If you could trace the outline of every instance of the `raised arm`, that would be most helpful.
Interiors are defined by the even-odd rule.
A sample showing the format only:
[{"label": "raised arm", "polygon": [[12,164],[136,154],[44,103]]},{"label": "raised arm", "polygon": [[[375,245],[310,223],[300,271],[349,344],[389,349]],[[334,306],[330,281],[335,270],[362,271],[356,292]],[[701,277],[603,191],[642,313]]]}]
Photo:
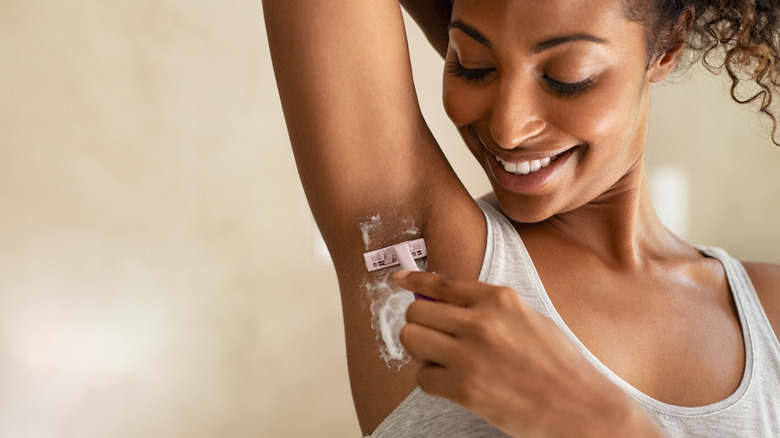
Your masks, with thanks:
[{"label": "raised arm", "polygon": [[[401,229],[412,224],[426,240],[430,268],[463,278],[477,278],[484,246],[485,225],[482,214],[453,172],[423,120],[414,88],[399,0],[263,0],[264,15],[279,92],[300,177],[312,211],[334,261],[341,289],[351,383],[358,414],[364,432],[369,432],[415,387],[414,368],[406,366],[399,372],[390,369],[379,357],[364,288],[367,274],[362,261],[362,252],[406,240]],[[360,221],[379,216],[384,219],[381,227],[374,230],[369,243],[363,241],[359,228]]]},{"label": "raised arm", "polygon": [[[264,14],[277,82],[293,149],[301,178],[313,211],[327,241],[338,235],[339,222],[372,213],[388,204],[410,209],[409,200],[419,198],[419,175],[414,172],[420,154],[432,152],[433,139],[426,131],[415,98],[400,12],[396,1],[265,0]],[[414,147],[424,142],[428,147]]]},{"label": "raised arm", "polygon": [[438,206],[440,194],[456,195],[446,201],[449,208],[470,199],[450,168],[422,118],[414,89],[401,12],[397,0],[341,0],[264,0],[264,12],[273,62],[288,129],[302,182],[315,217],[327,242],[342,242],[340,234],[346,229],[353,230],[355,218],[371,215],[390,207],[397,213],[410,214],[422,222]]}]

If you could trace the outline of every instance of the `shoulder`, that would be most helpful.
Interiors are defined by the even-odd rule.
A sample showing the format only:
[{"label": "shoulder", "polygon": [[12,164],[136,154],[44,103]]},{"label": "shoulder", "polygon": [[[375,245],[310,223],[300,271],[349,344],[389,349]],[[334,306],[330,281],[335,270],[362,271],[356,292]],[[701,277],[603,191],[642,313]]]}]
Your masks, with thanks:
[{"label": "shoulder", "polygon": [[763,307],[779,339],[780,337],[780,264],[749,262],[744,262],[743,264],[752,282]]}]

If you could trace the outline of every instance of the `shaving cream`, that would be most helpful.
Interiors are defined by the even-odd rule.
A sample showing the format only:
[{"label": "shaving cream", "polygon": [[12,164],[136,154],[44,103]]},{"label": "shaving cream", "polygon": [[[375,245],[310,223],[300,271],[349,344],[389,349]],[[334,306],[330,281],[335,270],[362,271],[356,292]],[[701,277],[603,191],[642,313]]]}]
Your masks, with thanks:
[{"label": "shaving cream", "polygon": [[399,369],[409,361],[410,357],[403,347],[400,341],[400,331],[406,323],[406,312],[409,306],[414,300],[414,295],[410,292],[399,287],[392,279],[392,273],[386,273],[380,278],[375,278],[364,285],[365,292],[370,301],[371,325],[376,334],[379,345],[379,355],[389,367]]},{"label": "shaving cream", "polygon": [[[378,344],[379,355],[389,368],[394,368],[398,370],[404,365],[409,362],[411,358],[400,342],[400,331],[406,323],[406,312],[409,306],[415,299],[413,293],[398,286],[393,279],[392,275],[399,268],[391,268],[367,274],[362,288],[370,304],[371,318],[371,327],[375,331]],[[370,250],[372,239],[378,233],[382,233],[382,239],[408,240],[409,237],[419,237],[421,233],[413,218],[404,219],[400,220],[394,232],[389,230],[383,223],[379,214],[360,221],[359,227],[366,250]]]}]

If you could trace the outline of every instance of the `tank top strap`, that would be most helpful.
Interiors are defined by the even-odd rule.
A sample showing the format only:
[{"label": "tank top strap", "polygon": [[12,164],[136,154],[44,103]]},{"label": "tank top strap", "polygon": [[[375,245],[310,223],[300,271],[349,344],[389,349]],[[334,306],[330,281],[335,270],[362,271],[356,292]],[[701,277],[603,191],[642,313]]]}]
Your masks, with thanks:
[{"label": "tank top strap", "polygon": [[764,356],[768,354],[775,357],[776,362],[780,364],[780,343],[768,318],[748,274],[741,262],[730,255],[724,249],[706,246],[700,246],[696,248],[704,255],[718,260],[724,267],[734,299],[742,309],[749,328],[752,340],[763,348],[756,349],[755,353],[763,356],[756,358],[756,362],[765,362],[768,358]]}]

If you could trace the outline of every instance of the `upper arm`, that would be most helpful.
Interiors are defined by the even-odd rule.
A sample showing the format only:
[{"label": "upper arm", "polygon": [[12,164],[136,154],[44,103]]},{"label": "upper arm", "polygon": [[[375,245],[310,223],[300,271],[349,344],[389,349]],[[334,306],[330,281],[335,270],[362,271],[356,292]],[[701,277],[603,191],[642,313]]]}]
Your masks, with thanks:
[{"label": "upper arm", "polygon": [[[460,277],[477,278],[484,249],[485,218],[454,173],[424,121],[416,97],[399,0],[263,0],[263,9],[277,84],[300,178],[313,214],[336,266],[341,292],[351,384],[359,419],[365,432],[369,432],[415,387],[414,369],[408,366],[399,371],[391,370],[378,356],[376,335],[371,328],[371,310],[365,290],[367,277],[361,253],[411,238],[403,232],[412,226],[426,239],[429,266],[436,271]],[[378,216],[382,217],[382,226],[372,231],[370,242],[364,242],[360,227],[362,221]]]},{"label": "upper arm", "polygon": [[758,295],[764,310],[779,340],[780,338],[780,265],[763,263],[754,263],[744,263],[745,268]]},{"label": "upper arm", "polygon": [[391,210],[398,215],[413,217],[422,229],[438,207],[456,212],[466,208],[476,217],[470,196],[453,172],[424,121],[416,97],[402,16],[398,0],[265,0],[263,4],[269,43],[278,87],[290,138],[301,180],[314,216],[337,264],[342,257],[339,252],[351,237],[354,241],[355,219]]},{"label": "upper arm", "polygon": [[359,215],[383,193],[387,201],[396,201],[416,185],[413,175],[401,175],[395,178],[382,178],[383,175],[397,175],[414,164],[413,145],[423,143],[430,149],[434,139],[425,132],[415,97],[399,8],[395,1],[265,0],[263,4],[269,43],[278,87],[290,139],[303,185],[316,219],[326,227],[323,231],[327,242],[332,227],[321,220],[324,214],[335,219]]}]

